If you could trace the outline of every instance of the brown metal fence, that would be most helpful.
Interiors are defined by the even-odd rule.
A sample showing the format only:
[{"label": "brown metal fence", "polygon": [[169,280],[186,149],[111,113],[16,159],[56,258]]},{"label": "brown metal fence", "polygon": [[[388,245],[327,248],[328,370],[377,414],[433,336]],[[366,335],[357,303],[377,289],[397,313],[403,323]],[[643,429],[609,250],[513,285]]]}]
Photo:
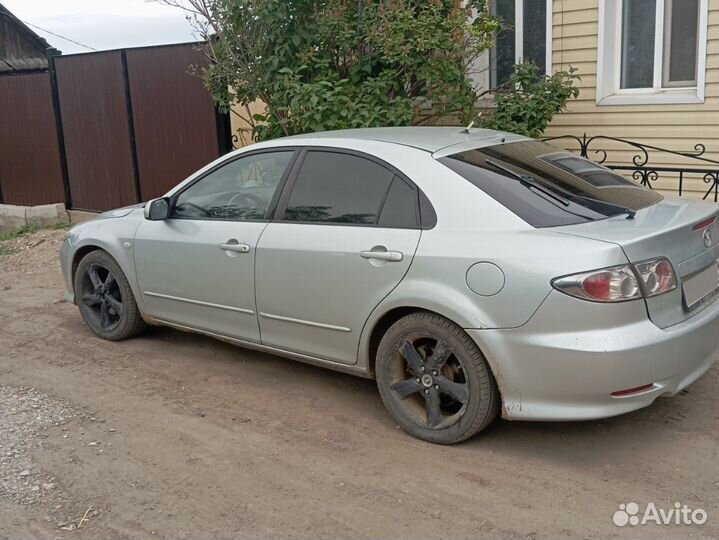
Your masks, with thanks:
[{"label": "brown metal fence", "polygon": [[88,210],[107,210],[161,195],[193,171],[231,149],[228,118],[216,112],[210,95],[204,87],[199,73],[206,64],[206,59],[195,43],[52,57],[50,61],[50,71],[24,75],[0,75],[0,202],[30,205],[64,201],[69,208]]},{"label": "brown metal fence", "polygon": [[134,182],[134,174],[123,72],[122,56],[120,52],[109,52],[56,57],[55,62],[57,86],[71,200],[74,208],[92,210],[102,210],[130,204],[138,200]]},{"label": "brown metal fence", "polygon": [[187,74],[187,66],[191,65],[198,69],[205,67],[207,62],[206,57],[194,47],[174,48],[163,48],[127,50],[127,68],[136,146],[140,193],[143,198],[152,198],[162,195],[186,176],[189,171],[194,171],[220,155],[220,151],[214,105],[199,76]]},{"label": "brown metal fence", "polygon": [[57,127],[55,121],[50,80],[46,72],[31,73],[0,76],[0,202],[23,205],[55,203],[65,200]]}]

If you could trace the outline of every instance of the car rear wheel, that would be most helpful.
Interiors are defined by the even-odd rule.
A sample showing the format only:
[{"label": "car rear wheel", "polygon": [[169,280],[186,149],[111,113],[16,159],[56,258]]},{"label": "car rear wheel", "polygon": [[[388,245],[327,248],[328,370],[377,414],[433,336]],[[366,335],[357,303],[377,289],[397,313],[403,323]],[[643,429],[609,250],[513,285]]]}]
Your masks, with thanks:
[{"label": "car rear wheel", "polygon": [[145,326],[128,281],[118,264],[106,251],[96,250],[83,257],[77,268],[75,276],[75,289],[76,301],[83,319],[95,334],[105,339],[115,341],[130,338],[144,330]]},{"label": "car rear wheel", "polygon": [[497,415],[499,406],[499,394],[494,378],[482,353],[472,339],[456,324],[438,315],[426,312],[417,312],[404,317],[391,326],[381,340],[377,353],[376,376],[380,394],[388,411],[404,430],[415,437],[434,443],[451,444],[465,440],[488,426]]}]

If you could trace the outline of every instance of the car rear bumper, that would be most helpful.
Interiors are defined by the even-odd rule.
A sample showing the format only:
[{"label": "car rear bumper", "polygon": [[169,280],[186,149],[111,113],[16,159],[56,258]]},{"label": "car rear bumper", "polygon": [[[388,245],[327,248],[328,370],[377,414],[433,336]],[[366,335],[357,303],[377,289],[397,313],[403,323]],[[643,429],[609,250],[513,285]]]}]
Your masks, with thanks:
[{"label": "car rear bumper", "polygon": [[[650,405],[658,396],[675,394],[702,376],[719,357],[719,299],[689,320],[661,330],[648,319],[644,303],[637,301],[618,304],[593,304],[571,298],[558,292],[552,292],[531,320],[520,328],[500,330],[467,330],[488,358],[498,383],[503,401],[502,416],[508,419],[537,420],[584,420],[618,415]],[[640,392],[620,397],[611,396],[613,392],[649,385],[653,386]]]}]

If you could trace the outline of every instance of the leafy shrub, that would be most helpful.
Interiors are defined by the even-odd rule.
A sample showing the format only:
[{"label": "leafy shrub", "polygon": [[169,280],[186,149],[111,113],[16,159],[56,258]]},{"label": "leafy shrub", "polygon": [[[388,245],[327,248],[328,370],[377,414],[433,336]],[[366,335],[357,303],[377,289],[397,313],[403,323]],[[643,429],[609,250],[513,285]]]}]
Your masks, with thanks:
[{"label": "leafy shrub", "polygon": [[533,63],[515,64],[515,71],[506,83],[495,92],[496,109],[486,117],[483,117],[480,123],[482,127],[537,137],[541,136],[555,114],[566,110],[567,100],[578,97],[579,89],[573,84],[580,78],[575,68],[570,67],[568,71],[560,71],[550,76],[546,75]]}]

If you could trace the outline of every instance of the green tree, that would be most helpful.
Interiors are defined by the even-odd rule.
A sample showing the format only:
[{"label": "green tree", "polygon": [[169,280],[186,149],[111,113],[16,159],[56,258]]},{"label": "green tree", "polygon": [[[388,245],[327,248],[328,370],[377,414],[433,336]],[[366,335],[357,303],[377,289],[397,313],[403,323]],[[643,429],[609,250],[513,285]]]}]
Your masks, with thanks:
[{"label": "green tree", "polygon": [[[222,110],[240,108],[256,139],[333,129],[431,123],[438,118],[449,116],[464,123],[474,118],[477,94],[466,74],[469,65],[493,43],[498,24],[489,14],[485,0],[473,0],[463,7],[457,0],[162,0],[187,10],[199,31],[208,42],[207,50],[211,63],[205,74],[206,84]],[[263,113],[251,115],[249,105],[259,99],[266,105]]]}]

